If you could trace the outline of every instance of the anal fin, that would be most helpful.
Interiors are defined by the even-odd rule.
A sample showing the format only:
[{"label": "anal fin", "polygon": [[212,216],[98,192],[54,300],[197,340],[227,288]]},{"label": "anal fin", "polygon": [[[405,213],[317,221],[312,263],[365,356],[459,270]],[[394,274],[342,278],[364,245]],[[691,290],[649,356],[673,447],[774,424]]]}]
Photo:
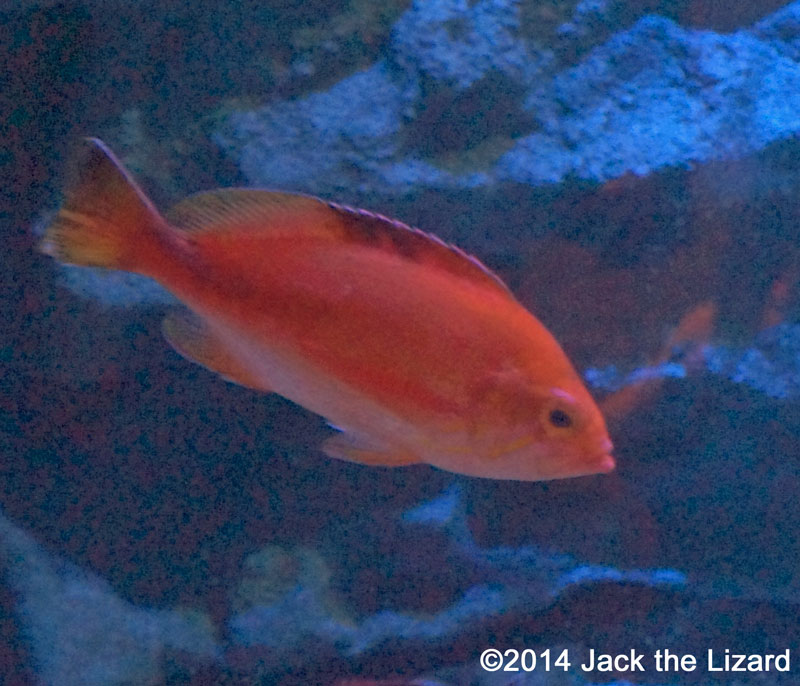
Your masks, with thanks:
[{"label": "anal fin", "polygon": [[411,455],[387,451],[384,446],[380,446],[371,443],[367,440],[348,433],[341,433],[330,437],[323,442],[322,449],[327,456],[338,459],[373,466],[396,467],[419,463],[419,459]]},{"label": "anal fin", "polygon": [[162,325],[163,334],[172,347],[183,357],[204,367],[218,374],[228,381],[253,389],[268,392],[272,391],[261,379],[257,378],[247,369],[240,362],[202,319],[187,310],[176,310],[169,313],[165,318]]}]

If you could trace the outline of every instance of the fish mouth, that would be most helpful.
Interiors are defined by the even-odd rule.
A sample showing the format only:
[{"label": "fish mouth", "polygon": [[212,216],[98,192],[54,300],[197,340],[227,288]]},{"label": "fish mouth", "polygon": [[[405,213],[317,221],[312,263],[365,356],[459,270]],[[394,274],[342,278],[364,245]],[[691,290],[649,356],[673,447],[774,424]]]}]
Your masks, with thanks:
[{"label": "fish mouth", "polygon": [[613,445],[610,439],[606,438],[601,445],[601,451],[597,461],[599,473],[608,473],[614,470],[616,466],[616,461],[611,452],[613,449]]},{"label": "fish mouth", "polygon": [[601,473],[609,473],[614,470],[616,466],[616,462],[614,458],[611,454],[604,454],[599,458],[598,465],[598,471]]}]

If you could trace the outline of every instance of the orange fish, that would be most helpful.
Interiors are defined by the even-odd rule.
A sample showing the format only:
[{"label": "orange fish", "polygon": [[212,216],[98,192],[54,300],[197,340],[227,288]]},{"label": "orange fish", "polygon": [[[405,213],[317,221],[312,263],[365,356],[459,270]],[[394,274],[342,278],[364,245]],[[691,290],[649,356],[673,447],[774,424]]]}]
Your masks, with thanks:
[{"label": "orange fish", "polygon": [[275,392],[320,415],[340,432],[322,444],[327,456],[373,465],[396,466],[424,462],[452,472],[498,479],[539,480],[608,472],[615,466],[603,416],[554,337],[516,299],[497,276],[472,257],[426,233],[370,212],[348,208],[305,195],[250,189],[222,189],[192,195],[162,217],[103,142],[89,138],[80,169],[42,243],[42,250],[64,262],[125,270],[153,277],[189,307],[167,316],[162,329],[177,352],[236,383],[266,392]]},{"label": "orange fish", "polygon": [[[657,367],[669,361],[673,356],[677,347],[684,347],[684,365],[687,371],[695,371],[703,365],[703,347],[710,342],[713,332],[716,307],[714,301],[705,301],[696,306],[682,318],[655,359],[651,362],[650,366]],[[622,419],[634,409],[641,406],[653,398],[666,380],[662,374],[654,378],[646,378],[626,386],[603,399],[601,406],[604,414],[612,423]]]}]

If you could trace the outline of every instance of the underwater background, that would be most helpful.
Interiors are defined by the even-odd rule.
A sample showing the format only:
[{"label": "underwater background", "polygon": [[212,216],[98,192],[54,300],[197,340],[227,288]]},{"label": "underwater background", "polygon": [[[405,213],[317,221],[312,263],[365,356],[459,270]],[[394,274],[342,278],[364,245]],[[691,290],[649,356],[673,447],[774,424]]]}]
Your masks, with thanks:
[{"label": "underwater background", "polygon": [[[0,7],[0,259],[0,685],[253,684],[341,686],[511,686],[604,683],[800,683],[800,311],[800,2],[736,0],[361,0],[57,2],[19,0]],[[557,337],[599,400],[606,399],[618,470],[608,475],[542,483],[500,482],[456,476],[425,466],[383,470],[327,459],[318,448],[330,431],[320,418],[283,399],[237,387],[177,356],[160,336],[160,321],[173,299],[145,278],[58,266],[34,248],[59,201],[65,165],[81,136],[100,136],[119,154],[161,208],[196,190],[239,184],[306,192],[393,216],[455,243],[492,266]],[[488,647],[570,654],[571,668],[489,673],[477,661]],[[786,672],[708,672],[707,650],[720,656],[791,653]],[[581,670],[591,651],[644,654],[644,672]],[[657,672],[652,655],[658,650],[697,656],[698,669]]]}]

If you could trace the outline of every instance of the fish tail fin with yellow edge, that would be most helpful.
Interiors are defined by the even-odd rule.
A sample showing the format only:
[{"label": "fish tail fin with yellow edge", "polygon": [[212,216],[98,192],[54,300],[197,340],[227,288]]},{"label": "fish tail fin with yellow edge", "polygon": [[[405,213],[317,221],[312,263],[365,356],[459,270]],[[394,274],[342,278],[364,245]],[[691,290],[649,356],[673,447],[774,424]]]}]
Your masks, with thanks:
[{"label": "fish tail fin with yellow edge", "polygon": [[167,229],[167,224],[126,170],[102,141],[94,138],[87,138],[77,162],[75,173],[65,192],[64,202],[47,230],[39,247],[41,251],[63,262],[80,265],[104,267],[146,273],[150,255],[160,247],[161,237]]}]

